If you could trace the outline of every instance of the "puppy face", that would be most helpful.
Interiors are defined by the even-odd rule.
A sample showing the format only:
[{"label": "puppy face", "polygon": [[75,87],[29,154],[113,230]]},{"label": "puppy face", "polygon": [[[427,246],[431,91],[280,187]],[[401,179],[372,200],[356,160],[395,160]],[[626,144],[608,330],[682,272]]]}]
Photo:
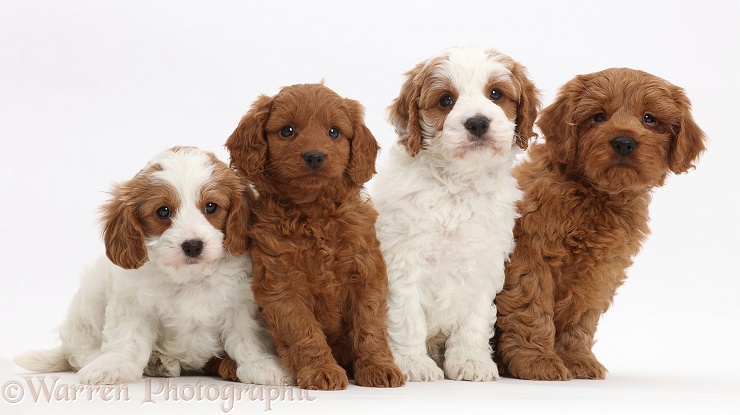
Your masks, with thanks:
[{"label": "puppy face", "polygon": [[486,50],[475,47],[450,48],[440,55],[419,64],[411,71],[406,74],[407,78],[399,96],[389,108],[389,117],[408,153],[413,156],[423,149],[428,149],[449,159],[489,159],[509,153],[513,146],[526,147],[529,138],[535,136],[532,129],[539,105],[536,88],[526,76],[525,69],[509,57],[493,50]]},{"label": "puppy face", "polygon": [[246,231],[248,216],[248,200],[251,196],[250,190],[236,174],[212,154],[194,148],[180,147],[163,152],[150,161],[146,167],[130,180],[114,187],[110,201],[103,206],[103,234],[108,258],[117,265],[126,269],[140,268],[146,261],[154,261],[163,271],[183,277],[199,274],[206,267],[223,258],[226,251],[237,255],[246,251]]},{"label": "puppy face", "polygon": [[287,88],[274,98],[272,109],[265,125],[265,132],[269,157],[266,173],[277,181],[286,182],[300,180],[309,186],[342,176],[349,163],[350,144],[349,140],[352,130],[352,124],[341,97],[324,88],[298,88]]},{"label": "puppy face", "polygon": [[553,104],[544,110],[538,123],[546,138],[546,145],[552,158],[577,172],[599,189],[612,193],[630,189],[639,190],[662,185],[668,172],[683,173],[693,166],[693,162],[704,150],[704,135],[691,116],[690,103],[683,90],[662,79],[641,71],[623,68],[613,68],[595,73],[576,77],[564,86]]},{"label": "puppy face", "polygon": [[314,188],[329,185],[346,179],[360,186],[375,174],[374,165],[379,148],[375,139],[363,122],[363,108],[357,101],[342,98],[325,86],[316,84],[285,86],[275,97],[262,96],[256,101],[227,141],[226,146],[231,153],[232,163],[260,188],[266,182],[285,188],[289,187]]}]

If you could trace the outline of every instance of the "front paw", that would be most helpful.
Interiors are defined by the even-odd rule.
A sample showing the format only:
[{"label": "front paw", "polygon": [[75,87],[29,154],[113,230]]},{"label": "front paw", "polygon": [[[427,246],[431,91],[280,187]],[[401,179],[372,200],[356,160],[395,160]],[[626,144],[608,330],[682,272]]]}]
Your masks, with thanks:
[{"label": "front paw", "polygon": [[237,374],[238,365],[233,359],[228,356],[221,359],[215,358],[210,360],[207,364],[207,368],[203,368],[209,374],[217,374],[225,380],[229,381],[238,382],[240,381]]},{"label": "front paw", "polygon": [[508,373],[519,379],[530,380],[565,381],[572,379],[572,375],[559,356],[554,353],[549,353],[545,355],[522,356],[515,359],[510,359],[508,366]]},{"label": "front paw", "polygon": [[500,378],[495,362],[489,357],[486,358],[448,356],[446,354],[444,366],[446,377],[453,380],[476,381],[494,381]]},{"label": "front paw", "polygon": [[426,355],[395,355],[395,362],[408,381],[438,381],[444,379],[444,372],[436,363],[433,359]]},{"label": "front paw", "polygon": [[580,379],[605,379],[607,370],[596,358],[591,352],[582,356],[561,356],[565,365],[572,374],[573,378]]},{"label": "front paw", "polygon": [[[246,383],[264,385],[291,385],[295,383],[289,373],[282,367],[276,359],[260,359],[256,360],[242,362],[235,371],[236,376],[241,383]],[[222,377],[227,378],[223,374],[228,374],[223,365],[227,360],[234,361],[228,358],[223,361],[219,371]],[[220,370],[224,368],[224,373]]]},{"label": "front paw", "polygon": [[160,354],[159,352],[153,351],[150,357],[149,361],[144,369],[144,375],[154,377],[176,377],[180,375],[181,369],[179,360],[171,357]]},{"label": "front paw", "polygon": [[297,383],[299,387],[304,389],[325,390],[339,390],[346,389],[348,385],[348,378],[345,370],[335,363],[325,365],[305,367],[298,370],[297,377]]},{"label": "front paw", "polygon": [[368,387],[379,387],[383,388],[392,387],[399,387],[405,385],[405,377],[402,371],[392,363],[388,364],[361,364],[356,364],[354,377],[356,385]]},{"label": "front paw", "polygon": [[81,384],[100,385],[107,385],[131,383],[137,382],[143,372],[143,368],[135,367],[131,362],[103,356],[100,356],[85,366],[79,371]]}]

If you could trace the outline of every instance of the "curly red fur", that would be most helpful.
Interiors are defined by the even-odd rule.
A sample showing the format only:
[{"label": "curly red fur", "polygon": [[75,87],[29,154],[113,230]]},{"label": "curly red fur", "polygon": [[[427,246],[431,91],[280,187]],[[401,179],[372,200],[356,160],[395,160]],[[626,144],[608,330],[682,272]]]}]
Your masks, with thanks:
[{"label": "curly red fur", "polygon": [[[276,97],[259,97],[226,143],[234,166],[253,182],[259,195],[253,206],[253,224],[249,230],[253,263],[255,299],[270,330],[282,362],[296,378],[300,387],[322,389],[345,389],[349,383],[345,368],[354,371],[355,382],[361,386],[396,387],[404,384],[403,375],[395,365],[387,342],[386,311],[387,276],[374,228],[377,213],[361,193],[362,185],[375,174],[374,166],[379,146],[363,121],[363,109],[357,101],[342,98],[322,84],[286,86]],[[320,167],[312,169],[304,159],[304,155],[315,150],[326,157]],[[231,363],[224,360],[219,369],[219,375],[229,379]],[[292,126],[293,135],[286,137],[280,133],[285,126]],[[333,126],[339,130],[339,138],[333,138],[326,134]]]},{"label": "curly red fur", "polygon": [[[529,159],[517,167],[514,172],[525,195],[518,205],[521,215],[515,227],[516,248],[507,265],[504,290],[495,297],[499,311],[497,357],[510,375],[523,379],[564,380],[575,378],[604,379],[606,370],[591,352],[598,320],[610,305],[616,290],[626,279],[626,270],[648,234],[648,206],[653,188],[662,185],[667,174],[685,172],[704,150],[704,135],[691,117],[689,101],[680,88],[647,73],[628,69],[609,69],[601,72],[576,77],[564,86],[553,104],[543,111],[538,122],[547,142],[530,146]],[[621,157],[609,144],[617,136],[631,136],[636,142],[635,151]]]}]

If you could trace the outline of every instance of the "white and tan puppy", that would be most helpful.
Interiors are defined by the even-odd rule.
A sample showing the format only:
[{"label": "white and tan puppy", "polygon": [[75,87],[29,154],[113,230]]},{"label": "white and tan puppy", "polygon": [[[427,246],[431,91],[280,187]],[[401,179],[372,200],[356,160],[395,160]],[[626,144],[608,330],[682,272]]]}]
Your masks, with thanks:
[{"label": "white and tan puppy", "polygon": [[258,320],[258,310],[251,291],[251,262],[247,253],[246,231],[252,194],[246,183],[214,155],[192,147],[177,147],[159,154],[142,170],[131,179],[114,187],[111,199],[102,207],[103,231],[107,254],[83,274],[80,287],[71,304],[66,320],[60,330],[62,345],[55,349],[26,352],[15,359],[16,363],[27,369],[40,372],[79,370],[82,384],[115,384],[136,382],[143,374],[155,376],[178,376],[182,370],[199,370],[213,357],[228,353],[238,364],[238,378],[245,383],[279,384],[289,376],[281,367],[266,330]]},{"label": "white and tan puppy", "polygon": [[398,133],[398,144],[390,150],[390,157],[377,175],[372,200],[379,213],[376,230],[388,268],[389,283],[388,314],[389,339],[396,363],[410,381],[428,381],[446,378],[457,380],[490,381],[499,377],[489,344],[496,317],[494,295],[502,289],[504,278],[504,263],[513,248],[512,230],[516,216],[515,203],[523,196],[510,172],[517,154],[527,147],[539,106],[538,92],[521,64],[498,51],[473,47],[459,47],[450,49],[418,65],[407,74],[399,96],[389,108],[389,119]]}]

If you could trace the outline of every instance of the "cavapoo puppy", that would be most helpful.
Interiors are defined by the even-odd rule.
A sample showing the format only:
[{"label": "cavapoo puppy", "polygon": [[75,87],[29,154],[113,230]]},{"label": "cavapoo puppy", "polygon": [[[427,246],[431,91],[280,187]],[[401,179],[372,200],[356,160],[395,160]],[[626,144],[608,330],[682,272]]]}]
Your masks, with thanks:
[{"label": "cavapoo puppy", "polygon": [[576,77],[563,86],[554,103],[542,111],[538,124],[545,138],[545,143],[531,146],[528,159],[517,167],[514,172],[526,196],[518,205],[521,215],[515,227],[516,248],[507,266],[504,290],[496,298],[499,314],[498,356],[509,374],[522,379],[565,380],[573,378],[603,379],[607,371],[591,352],[598,320],[610,305],[616,290],[626,279],[625,271],[648,233],[648,208],[652,189],[663,184],[668,173],[685,173],[704,150],[704,135],[690,115],[690,102],[682,89],[646,72],[617,68]]},{"label": "cavapoo puppy", "polygon": [[182,370],[199,370],[210,358],[228,353],[238,363],[237,378],[245,383],[280,384],[288,375],[281,367],[266,330],[257,320],[258,310],[254,303],[250,286],[251,261],[246,253],[249,206],[253,196],[245,181],[212,154],[192,147],[175,147],[156,156],[133,179],[114,186],[111,199],[102,207],[103,233],[107,255],[85,272],[60,333],[62,345],[56,349],[27,352],[17,357],[15,362],[25,368],[41,372],[79,370],[82,384],[115,384],[135,382],[144,374],[155,376],[178,376]]},{"label": "cavapoo puppy", "polygon": [[[252,181],[259,195],[253,208],[254,222],[249,230],[254,268],[253,289],[257,303],[270,330],[282,362],[296,378],[300,387],[328,390],[343,389],[349,384],[346,370],[353,371],[357,386],[396,387],[404,384],[403,375],[395,365],[387,342],[386,313],[387,275],[373,225],[378,214],[361,194],[362,185],[375,174],[374,163],[379,149],[376,140],[363,122],[363,109],[357,101],[342,98],[325,86],[318,84],[286,86],[274,97],[262,96],[257,99],[226,143],[234,166]],[[220,371],[227,379],[232,376],[222,367]],[[221,365],[230,365],[227,358]]]},{"label": "cavapoo puppy", "polygon": [[513,248],[512,230],[516,216],[515,203],[523,196],[510,172],[516,155],[527,146],[539,106],[538,93],[522,65],[498,51],[474,47],[455,47],[419,64],[407,74],[399,96],[389,108],[389,119],[398,134],[398,144],[390,152],[389,160],[377,175],[372,200],[379,213],[376,229],[388,270],[389,283],[388,312],[389,341],[397,364],[410,381],[431,381],[446,378],[457,380],[490,381],[499,377],[489,344],[496,317],[494,298],[504,282],[504,262]]}]

